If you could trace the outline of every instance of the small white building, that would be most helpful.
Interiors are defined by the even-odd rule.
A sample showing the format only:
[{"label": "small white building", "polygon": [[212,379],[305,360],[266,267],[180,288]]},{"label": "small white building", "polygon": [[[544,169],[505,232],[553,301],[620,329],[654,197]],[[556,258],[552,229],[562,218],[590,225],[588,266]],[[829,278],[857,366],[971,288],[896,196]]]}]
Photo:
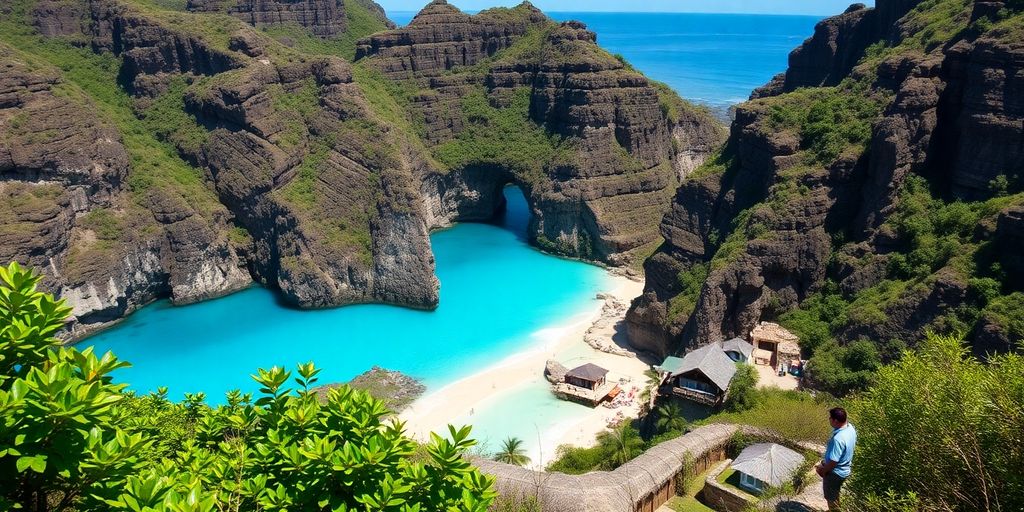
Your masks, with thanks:
[{"label": "small white building", "polygon": [[749,446],[742,451],[732,463],[731,468],[739,474],[741,487],[753,493],[759,493],[770,487],[777,487],[792,480],[796,472],[804,462],[804,457],[800,453],[775,443],[760,443]]}]

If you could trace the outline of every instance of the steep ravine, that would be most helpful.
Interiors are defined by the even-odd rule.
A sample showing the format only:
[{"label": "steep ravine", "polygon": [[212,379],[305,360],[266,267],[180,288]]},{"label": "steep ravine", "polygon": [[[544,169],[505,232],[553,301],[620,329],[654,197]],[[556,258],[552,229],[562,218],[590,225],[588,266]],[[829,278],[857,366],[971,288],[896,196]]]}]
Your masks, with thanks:
[{"label": "steep ravine", "polygon": [[45,269],[47,283],[74,307],[73,335],[80,336],[161,297],[183,304],[229,293],[256,282],[280,291],[283,300],[298,307],[328,307],[368,301],[430,309],[438,303],[438,288],[428,231],[454,222],[488,220],[503,208],[501,188],[510,182],[522,186],[533,211],[532,241],[547,250],[616,265],[637,263],[661,241],[656,229],[678,180],[711,153],[723,133],[711,116],[652,83],[596,46],[596,36],[577,23],[556,24],[528,4],[468,16],[442,2],[434,2],[408,27],[367,37],[366,28],[386,26],[374,4],[358,0],[188,2],[188,11],[175,11],[144,0],[18,0],[0,7],[0,64],[5,71],[0,83],[0,219],[0,257]]},{"label": "steep ravine", "polygon": [[807,353],[831,338],[843,344],[860,339],[874,340],[884,356],[921,338],[927,330],[964,333],[978,355],[1013,350],[1023,335],[1019,320],[1024,312],[1024,281],[1008,248],[1020,247],[1020,211],[1024,202],[1024,16],[1018,3],[962,0],[901,1],[879,0],[873,10],[854,5],[845,14],[821,21],[812,37],[790,55],[790,68],[738,107],[727,145],[717,157],[685,180],[660,228],[667,242],[646,262],[646,293],[633,304],[628,317],[631,340],[636,346],[662,354],[676,353],[700,344],[748,333],[759,320],[778,320],[800,333]]}]

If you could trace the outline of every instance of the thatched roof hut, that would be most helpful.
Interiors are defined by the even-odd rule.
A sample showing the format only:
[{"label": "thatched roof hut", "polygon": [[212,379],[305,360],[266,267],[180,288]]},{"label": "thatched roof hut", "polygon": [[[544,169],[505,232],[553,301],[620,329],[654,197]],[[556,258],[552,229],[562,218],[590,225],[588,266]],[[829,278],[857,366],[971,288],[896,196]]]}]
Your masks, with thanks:
[{"label": "thatched roof hut", "polygon": [[735,425],[716,424],[701,427],[683,436],[662,443],[613,471],[598,471],[580,475],[571,475],[533,471],[517,466],[481,459],[473,461],[484,473],[496,476],[498,492],[507,499],[525,499],[536,497],[545,512],[573,512],[583,510],[591,512],[618,512],[635,510],[637,504],[660,489],[683,470],[687,460],[694,460],[725,445],[739,428]]}]

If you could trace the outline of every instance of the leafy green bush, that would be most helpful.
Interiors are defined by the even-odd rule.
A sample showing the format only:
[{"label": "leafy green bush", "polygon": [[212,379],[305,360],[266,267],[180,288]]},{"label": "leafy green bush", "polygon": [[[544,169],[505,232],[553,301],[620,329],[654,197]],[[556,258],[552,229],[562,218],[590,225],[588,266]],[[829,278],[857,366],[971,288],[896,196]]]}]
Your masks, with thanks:
[{"label": "leafy green bush", "polygon": [[710,264],[702,263],[697,263],[685,271],[681,271],[676,278],[680,289],[679,293],[669,300],[669,318],[674,319],[688,317],[692,314],[696,306],[703,285],[708,276]]},{"label": "leafy green bush", "polygon": [[236,392],[229,393],[227,405],[211,408],[202,404],[202,396],[189,396],[184,404],[169,403],[163,390],[145,398],[123,393],[124,384],[114,384],[110,372],[127,365],[109,353],[98,358],[92,351],[63,347],[55,337],[71,310],[36,288],[40,277],[14,263],[0,270],[0,476],[0,508],[39,511],[86,510],[144,511],[285,510],[370,510],[393,511],[436,510],[485,511],[494,499],[493,480],[472,467],[464,455],[475,443],[469,437],[470,429],[449,427],[450,440],[432,433],[422,461],[416,460],[417,444],[403,435],[401,423],[383,421],[388,411],[380,400],[346,386],[330,390],[326,403],[321,403],[312,388],[320,371],[311,363],[298,366],[298,377],[278,367],[259,371],[254,378],[262,386],[257,399]]},{"label": "leafy green bush", "polygon": [[911,500],[918,503],[917,510],[1024,510],[1024,475],[1020,471],[1024,450],[1024,356],[1012,355],[992,357],[986,365],[969,356],[960,338],[929,335],[916,352],[907,352],[897,364],[880,369],[873,387],[850,407],[860,436],[850,489],[855,493],[854,502]]},{"label": "leafy green bush", "polygon": [[875,372],[883,365],[876,343],[865,340],[860,340],[843,347],[833,341],[829,341],[820,346],[808,362],[806,377],[811,387],[839,396],[865,389],[872,382]]},{"label": "leafy green bush", "polygon": [[1021,349],[1024,349],[1024,293],[1016,292],[1009,295],[1000,297],[990,301],[982,313],[988,320],[1006,330],[1011,339],[1017,340]]},{"label": "leafy green bush", "polygon": [[756,404],[757,397],[756,388],[759,378],[757,371],[752,365],[744,363],[737,363],[737,370],[732,380],[729,385],[726,405],[730,411],[736,412],[740,412],[754,408]]},{"label": "leafy green bush", "polygon": [[802,149],[808,152],[808,164],[828,165],[849,149],[863,151],[871,135],[871,125],[889,99],[872,94],[867,84],[847,80],[838,87],[801,89],[788,94],[763,100],[769,107],[769,121],[766,128],[773,130],[793,130],[800,135]]}]

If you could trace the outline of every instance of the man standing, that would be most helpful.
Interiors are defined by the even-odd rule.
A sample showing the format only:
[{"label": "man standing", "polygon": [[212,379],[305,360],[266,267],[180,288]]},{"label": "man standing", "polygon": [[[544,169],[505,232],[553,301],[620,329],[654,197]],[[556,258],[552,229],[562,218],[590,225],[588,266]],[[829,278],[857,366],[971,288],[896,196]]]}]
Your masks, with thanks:
[{"label": "man standing", "polygon": [[829,421],[834,430],[826,448],[822,462],[815,466],[817,474],[823,478],[823,491],[830,511],[838,510],[840,491],[843,484],[850,475],[852,463],[857,437],[856,431],[852,425],[848,423],[846,410],[838,407],[829,410]]}]

